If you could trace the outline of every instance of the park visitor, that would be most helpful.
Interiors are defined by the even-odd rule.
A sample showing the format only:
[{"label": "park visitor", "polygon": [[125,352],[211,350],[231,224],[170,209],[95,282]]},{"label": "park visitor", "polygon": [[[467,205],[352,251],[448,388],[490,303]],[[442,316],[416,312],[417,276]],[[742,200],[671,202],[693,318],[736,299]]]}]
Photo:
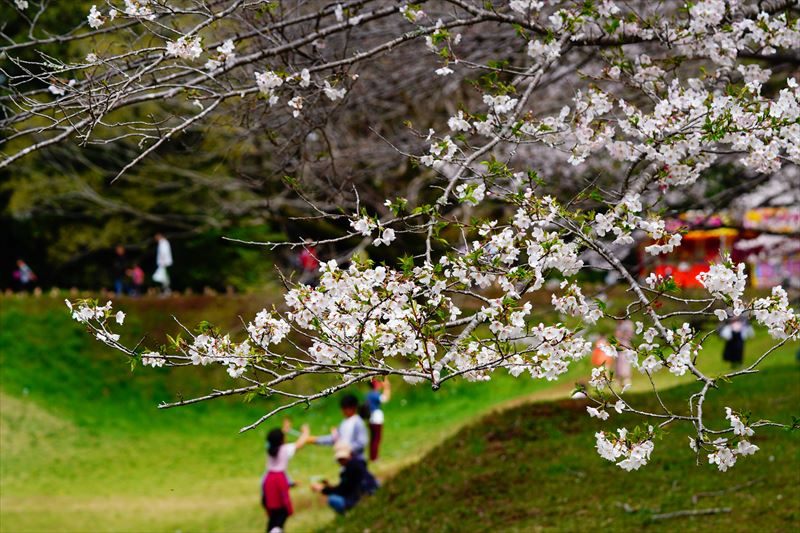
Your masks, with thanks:
[{"label": "park visitor", "polygon": [[170,278],[167,270],[173,263],[173,261],[170,243],[163,234],[158,233],[154,236],[157,243],[157,251],[156,258],[157,268],[153,276],[153,280],[162,285],[162,293],[166,295],[170,294]]},{"label": "park visitor", "polygon": [[333,510],[340,514],[352,508],[357,504],[363,493],[364,480],[368,474],[365,461],[357,456],[347,443],[341,442],[335,446],[335,458],[342,467],[340,473],[340,480],[338,485],[334,486],[329,485],[327,481],[311,484],[311,490],[328,496],[327,503]]},{"label": "park visitor", "polygon": [[318,275],[319,265],[319,261],[317,255],[316,248],[310,240],[306,240],[303,249],[299,255],[299,261],[302,272],[300,282],[305,284],[316,285],[316,279]]},{"label": "park visitor", "polygon": [[364,421],[358,414],[358,409],[359,403],[357,397],[349,393],[343,397],[340,403],[340,407],[344,418],[338,427],[332,429],[329,435],[310,437],[310,442],[320,445],[332,446],[339,443],[345,443],[350,446],[354,456],[360,459],[364,459],[364,451],[368,442],[368,434]]},{"label": "park visitor", "polygon": [[129,292],[130,296],[138,296],[143,293],[145,274],[139,264],[134,264],[132,268],[127,271],[128,276],[131,278],[131,284]]},{"label": "park visitor", "polygon": [[719,335],[726,341],[723,353],[723,360],[730,363],[731,367],[738,367],[743,363],[744,341],[753,336],[754,333],[752,328],[744,317],[741,315],[732,319],[720,329]]},{"label": "park visitor", "polygon": [[374,461],[378,459],[384,421],[384,414],[382,409],[382,405],[390,400],[391,396],[391,389],[388,377],[383,381],[374,379],[369,382],[370,390],[366,397],[366,402],[369,412],[369,457],[370,461]]},{"label": "park visitor", "polygon": [[118,244],[115,248],[115,253],[112,266],[112,270],[114,281],[114,290],[116,295],[119,296],[125,292],[126,280],[128,265],[125,248]]},{"label": "park visitor", "polygon": [[299,438],[293,443],[286,443],[285,438],[288,428],[287,420],[282,428],[275,428],[267,434],[267,449],[266,472],[262,480],[262,504],[265,508],[268,516],[267,533],[274,533],[281,532],[288,517],[294,513],[289,493],[290,482],[286,471],[289,462],[296,452],[308,442],[309,436],[309,429],[307,425],[303,425]]},{"label": "park visitor", "polygon": [[[616,378],[620,384],[624,386],[631,384],[632,373],[631,362],[621,351],[616,358]],[[629,320],[624,320],[616,327],[615,336],[620,346],[627,348],[631,348],[631,342],[634,332],[634,324]]]},{"label": "park visitor", "polygon": [[30,284],[36,280],[37,276],[29,266],[22,259],[18,259],[16,263],[18,268],[13,273],[14,280],[18,291],[28,291]]}]

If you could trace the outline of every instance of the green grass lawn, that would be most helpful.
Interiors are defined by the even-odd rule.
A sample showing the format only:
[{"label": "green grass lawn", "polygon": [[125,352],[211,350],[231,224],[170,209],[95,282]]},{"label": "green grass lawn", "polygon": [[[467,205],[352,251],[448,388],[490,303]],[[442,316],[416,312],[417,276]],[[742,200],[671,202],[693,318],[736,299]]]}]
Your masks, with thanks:
[{"label": "green grass lawn", "polygon": [[[699,466],[687,445],[690,427],[676,425],[657,443],[649,465],[629,474],[594,453],[594,432],[642,423],[631,416],[617,416],[604,423],[586,417],[585,401],[563,400],[555,402],[528,404],[487,417],[450,438],[415,465],[398,473],[377,495],[368,499],[343,520],[326,529],[344,531],[604,531],[798,531],[800,523],[800,433],[761,428],[752,441],[762,449],[754,455],[739,460],[733,469],[721,474],[701,455]],[[795,365],[769,368],[756,378],[713,392],[705,406],[710,421],[720,428],[725,427],[724,406],[732,405],[787,422],[800,411],[800,368]],[[682,510],[730,507],[729,513],[658,520],[654,515]],[[684,401],[690,389],[685,385],[665,391],[667,401],[676,405]],[[658,409],[652,395],[632,398],[633,404]]]},{"label": "green grass lawn", "polygon": [[[159,402],[232,384],[224,373],[207,368],[131,370],[123,357],[90,338],[67,314],[61,300],[3,298],[0,307],[0,530],[15,531],[262,531],[264,522],[258,499],[258,483],[264,460],[263,436],[276,422],[242,435],[237,430],[262,415],[273,404],[263,399],[244,404],[240,399],[228,399],[164,411],[155,409]],[[576,365],[565,379],[557,384],[499,374],[490,383],[451,382],[437,392],[395,381],[395,398],[386,407],[387,424],[382,459],[372,468],[384,478],[413,463],[467,423],[495,408],[527,399],[565,396],[575,380],[588,374],[588,362]],[[206,318],[226,329],[239,329],[238,314],[247,319],[275,298],[271,294],[243,297],[200,297],[164,300],[124,300],[119,306],[129,314],[125,329],[131,340],[147,332],[155,332],[154,344],[163,333],[178,329],[169,315],[175,314],[189,325]],[[328,448],[311,447],[300,452],[290,467],[292,476],[302,484],[292,492],[297,514],[290,521],[292,531],[308,531],[330,522],[333,516],[306,487],[313,474],[335,479],[337,470]],[[296,425],[307,421],[315,433],[325,432],[339,420],[336,397],[289,413]],[[721,372],[720,345],[715,338],[706,348],[701,367],[710,372]],[[792,358],[792,348],[786,347],[770,357],[769,364],[787,364]],[[769,344],[761,334],[748,345],[749,354]],[[608,468],[588,445],[584,450],[586,460]],[[660,384],[664,386],[686,381],[666,375]],[[560,437],[555,433],[550,446],[559,449]],[[546,454],[537,460],[556,469]],[[647,387],[645,381],[637,380],[636,388]],[[395,491],[392,481],[384,494]],[[530,482],[519,490],[531,492]],[[355,525],[366,523],[354,515]],[[409,478],[405,471],[397,480]]]},{"label": "green grass lawn", "polygon": [[[0,458],[0,528],[4,531],[255,531],[264,529],[258,484],[264,461],[263,434],[278,422],[242,435],[237,430],[262,415],[271,404],[258,399],[248,404],[235,399],[210,402],[164,411],[156,410],[157,402],[204,391],[227,382],[224,373],[203,369],[136,369],[133,374],[124,358],[95,341],[70,320],[62,301],[3,299],[0,317],[0,430],[3,454]],[[379,475],[386,475],[415,460],[470,419],[503,402],[547,388],[550,383],[501,376],[489,384],[452,383],[438,392],[395,382],[395,399],[386,406],[387,425],[382,460],[374,466]],[[125,329],[132,339],[147,331],[175,331],[170,314],[176,314],[191,324],[203,318],[215,319],[224,327],[236,327],[236,315],[252,316],[268,297],[125,301],[120,306],[130,314]],[[292,493],[299,513],[292,520],[294,530],[309,530],[334,516],[307,489],[309,476],[322,475],[335,480],[338,469],[328,448],[308,447],[292,462],[291,473],[303,485]],[[338,422],[337,398],[289,413],[296,425],[306,421],[316,433],[326,432]]]}]

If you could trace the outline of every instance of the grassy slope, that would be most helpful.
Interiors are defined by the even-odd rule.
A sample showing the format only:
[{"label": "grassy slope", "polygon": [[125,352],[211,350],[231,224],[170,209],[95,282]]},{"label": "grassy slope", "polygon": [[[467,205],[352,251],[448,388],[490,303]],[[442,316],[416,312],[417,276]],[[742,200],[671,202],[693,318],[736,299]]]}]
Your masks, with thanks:
[{"label": "grassy slope", "polygon": [[[33,300],[0,299],[0,477],[0,528],[4,531],[255,531],[263,529],[262,512],[258,504],[258,480],[263,467],[263,429],[239,436],[237,429],[264,413],[267,402],[218,401],[160,412],[154,406],[162,400],[204,391],[227,380],[207,369],[137,369],[133,375],[123,358],[88,337],[67,315],[62,302],[48,299]],[[504,401],[525,396],[547,387],[548,383],[502,377],[488,384],[454,383],[436,393],[396,382],[396,400],[387,405],[386,455],[376,467],[379,474],[391,472],[417,458],[469,420]],[[130,314],[125,329],[133,339],[145,331],[176,331],[169,314],[176,314],[190,324],[207,317],[225,327],[236,327],[235,315],[252,316],[268,297],[124,301],[120,306]],[[291,467],[295,478],[306,484],[310,475],[337,476],[329,449],[312,447],[302,451]],[[305,530],[333,517],[303,486],[293,493],[299,512],[293,519],[294,530]],[[291,413],[296,423],[309,422],[315,432],[322,432],[337,422],[336,399]]]},{"label": "grassy slope", "polygon": [[[399,473],[377,495],[331,529],[354,531],[535,531],[539,530],[590,531],[608,527],[615,531],[692,529],[701,527],[709,531],[796,531],[800,524],[800,434],[762,428],[753,440],[762,450],[754,456],[741,459],[734,469],[722,474],[702,460],[698,467],[687,445],[689,427],[674,427],[656,444],[651,464],[637,472],[627,473],[593,453],[595,431],[631,427],[641,422],[629,416],[614,416],[606,423],[587,419],[584,401],[564,401],[524,405],[489,417],[466,428],[434,450],[419,463]],[[717,427],[726,427],[723,407],[730,405],[785,421],[798,414],[800,399],[800,367],[789,364],[767,369],[758,378],[744,379],[735,387],[726,386],[710,395],[705,409]],[[690,508],[732,507],[731,513],[653,521],[652,515]],[[688,394],[686,385],[668,390],[664,396],[670,405],[681,405]],[[732,492],[699,497],[695,505],[691,496],[753,483]],[[645,394],[631,403],[656,409],[654,398]]]},{"label": "grassy slope", "polygon": [[[158,401],[204,391],[229,381],[208,369],[156,370],[138,368],[132,377],[125,360],[90,338],[68,319],[60,301],[1,299],[0,304],[0,490],[0,528],[4,531],[63,530],[76,531],[253,531],[263,528],[262,512],[257,502],[257,482],[263,465],[263,430],[239,436],[236,430],[264,412],[268,402],[219,401],[168,411],[155,410]],[[588,374],[588,367],[580,364],[561,385],[499,376],[487,384],[451,383],[435,394],[425,387],[412,388],[396,382],[396,399],[387,406],[387,425],[384,457],[375,470],[385,476],[414,461],[470,420],[515,398],[564,394],[575,377]],[[124,301],[121,307],[130,313],[125,329],[133,339],[146,331],[176,331],[169,314],[175,314],[191,324],[206,317],[226,328],[236,328],[238,313],[247,318],[272,297],[262,297]],[[292,465],[293,477],[305,484],[312,474],[335,478],[336,469],[327,449],[314,447],[302,451]],[[292,520],[292,530],[304,531],[333,517],[303,486],[293,496],[300,512]],[[296,422],[309,422],[315,432],[325,431],[338,417],[334,399],[291,414]],[[719,344],[710,343],[707,369],[719,368]],[[790,350],[783,350],[775,360],[791,360]],[[762,337],[749,345],[753,352],[766,341]],[[679,381],[670,377],[663,383]]]}]

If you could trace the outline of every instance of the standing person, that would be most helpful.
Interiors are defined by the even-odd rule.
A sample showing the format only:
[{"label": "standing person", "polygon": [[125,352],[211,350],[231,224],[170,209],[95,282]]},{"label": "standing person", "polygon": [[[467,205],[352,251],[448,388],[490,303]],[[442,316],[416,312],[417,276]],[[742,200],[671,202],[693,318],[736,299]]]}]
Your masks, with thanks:
[{"label": "standing person", "polygon": [[22,259],[18,259],[16,263],[17,267],[13,274],[18,290],[27,292],[31,283],[32,283],[38,279],[36,275],[33,271]]},{"label": "standing person", "polygon": [[[616,378],[620,384],[624,386],[631,384],[632,372],[631,363],[623,353],[619,352],[616,358]],[[615,336],[621,346],[627,348],[631,348],[631,342],[634,332],[634,324],[629,320],[624,320],[618,324],[615,332]]]},{"label": "standing person", "polygon": [[384,421],[384,414],[382,409],[382,405],[390,400],[391,396],[391,390],[390,383],[387,377],[383,382],[376,379],[371,380],[370,385],[371,390],[366,397],[366,404],[369,410],[369,432],[370,436],[369,447],[369,457],[370,461],[374,461],[378,459]]},{"label": "standing person", "polygon": [[307,239],[305,241],[303,250],[299,253],[299,261],[302,271],[300,282],[312,285],[315,285],[319,267],[319,261],[317,257],[316,249],[312,242]]},{"label": "standing person", "polygon": [[723,353],[723,360],[729,362],[733,369],[741,365],[743,361],[744,341],[753,335],[753,329],[742,315],[734,318],[727,324],[721,328],[720,335],[726,342]]},{"label": "standing person", "polygon": [[303,425],[299,438],[293,443],[285,443],[285,437],[288,430],[286,422],[283,428],[275,428],[267,434],[267,449],[266,472],[262,480],[262,504],[266,510],[268,516],[267,533],[281,533],[288,517],[293,514],[293,508],[289,494],[290,483],[286,471],[289,462],[296,452],[308,442],[309,436],[309,429],[307,425]]},{"label": "standing person", "polygon": [[335,458],[342,467],[340,471],[340,480],[338,485],[332,486],[326,481],[311,484],[311,490],[328,496],[327,501],[329,506],[339,514],[343,514],[357,504],[363,493],[364,479],[369,475],[364,460],[357,457],[348,444],[341,442],[335,446]]},{"label": "standing person", "polygon": [[173,261],[170,242],[160,232],[154,236],[157,243],[157,251],[156,258],[157,268],[153,276],[153,280],[161,284],[163,294],[167,295],[171,293],[170,284],[170,280],[167,268],[173,265]]},{"label": "standing person", "polygon": [[131,279],[131,284],[129,292],[130,296],[138,296],[143,293],[145,274],[139,264],[134,264],[132,268],[127,271],[127,273]]},{"label": "standing person", "polygon": [[115,293],[118,297],[125,292],[126,278],[128,267],[128,263],[125,248],[118,244],[115,248],[115,254],[112,266],[112,270],[114,279],[114,287]]},{"label": "standing person", "polygon": [[367,429],[363,419],[358,414],[358,407],[359,403],[357,397],[351,394],[347,394],[341,399],[340,404],[343,419],[338,428],[332,428],[330,435],[310,437],[309,442],[321,445],[332,446],[336,444],[343,443],[349,445],[354,456],[363,460],[364,456],[364,451],[368,442]]}]

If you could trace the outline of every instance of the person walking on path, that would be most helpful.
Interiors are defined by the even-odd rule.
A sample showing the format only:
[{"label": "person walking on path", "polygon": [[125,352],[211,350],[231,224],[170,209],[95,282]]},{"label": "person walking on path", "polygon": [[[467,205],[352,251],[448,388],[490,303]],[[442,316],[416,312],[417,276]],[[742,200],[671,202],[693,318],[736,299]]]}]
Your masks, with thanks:
[{"label": "person walking on path", "polygon": [[340,480],[338,485],[332,486],[326,481],[311,484],[311,490],[327,496],[327,503],[336,513],[343,514],[356,505],[362,496],[365,477],[368,475],[366,464],[363,459],[358,458],[348,444],[341,442],[335,446],[335,458],[342,467],[340,473]]},{"label": "person walking on path", "polygon": [[128,268],[128,262],[124,246],[118,245],[115,248],[115,253],[112,266],[112,270],[114,281],[114,286],[115,294],[118,296],[122,295],[125,291],[126,285],[126,279]]},{"label": "person walking on path", "polygon": [[369,445],[369,457],[370,461],[376,461],[379,456],[379,451],[384,421],[384,414],[382,409],[382,405],[390,400],[391,396],[391,387],[388,377],[383,381],[373,379],[370,383],[371,390],[366,397],[366,402],[369,412],[369,432],[370,436]]},{"label": "person walking on path", "polygon": [[275,428],[267,434],[267,449],[266,472],[262,480],[262,504],[266,510],[268,517],[266,533],[275,533],[282,532],[287,518],[293,514],[293,508],[289,493],[290,482],[286,471],[290,459],[309,441],[309,429],[307,425],[303,425],[299,438],[293,443],[286,443],[285,439],[289,424],[285,423],[283,428]]},{"label": "person walking on path", "polygon": [[166,295],[170,294],[170,278],[167,269],[173,264],[173,260],[171,246],[169,242],[163,234],[158,233],[154,236],[157,243],[157,249],[156,260],[157,268],[153,276],[153,280],[162,285],[162,293]]}]

